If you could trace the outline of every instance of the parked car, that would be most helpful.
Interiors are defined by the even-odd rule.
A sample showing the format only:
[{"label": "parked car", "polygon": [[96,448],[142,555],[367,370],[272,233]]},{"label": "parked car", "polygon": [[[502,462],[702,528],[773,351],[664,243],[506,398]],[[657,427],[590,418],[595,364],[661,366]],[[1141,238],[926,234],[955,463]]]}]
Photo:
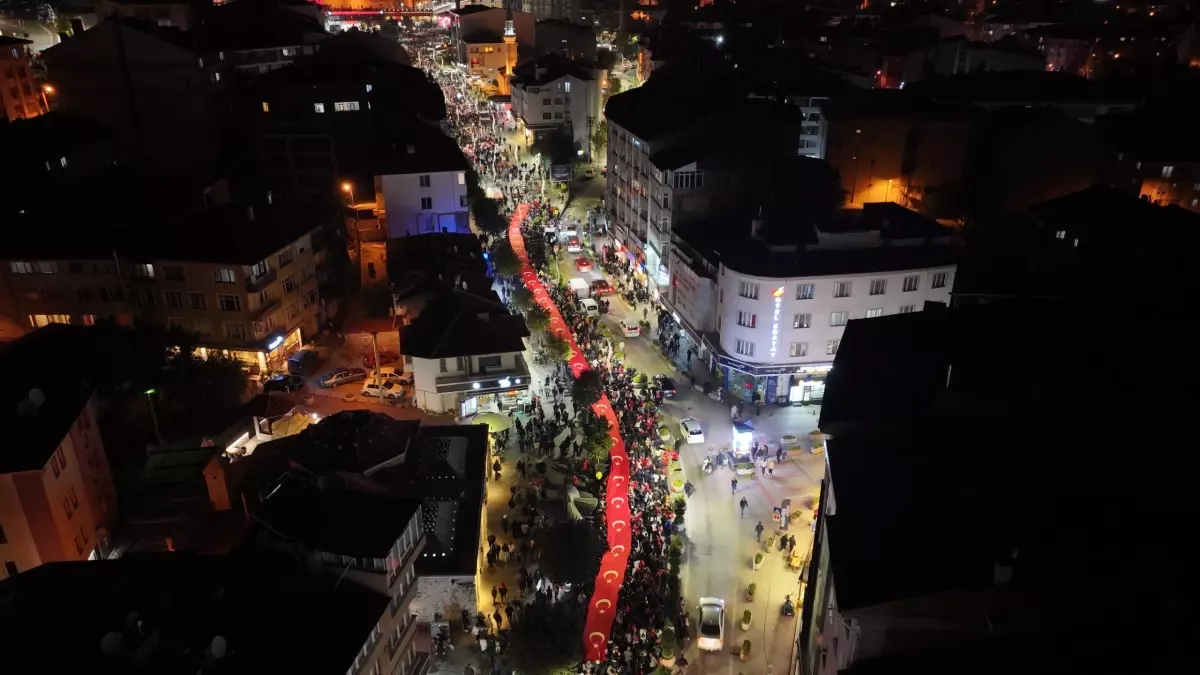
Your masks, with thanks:
[{"label": "parked car", "polygon": [[[384,365],[396,362],[400,360],[400,355],[391,351],[380,351],[378,355],[380,361],[380,365]],[[372,369],[376,367],[374,354],[373,352],[363,356],[363,367],[367,369]]]},{"label": "parked car", "polygon": [[[397,372],[397,368],[390,366],[386,366],[378,369],[378,375],[381,382],[393,382],[399,385],[406,385],[411,386],[413,383],[413,374],[410,372]],[[376,371],[372,371],[367,378],[368,381],[374,381],[376,377]]]},{"label": "parked car", "polygon": [[584,176],[587,179],[591,179],[595,177],[595,169],[589,166],[585,169]]},{"label": "parked car", "polygon": [[662,391],[664,397],[669,398],[676,396],[677,390],[674,381],[667,376],[659,375],[654,378],[655,387]]},{"label": "parked car", "polygon": [[585,298],[580,300],[581,307],[587,317],[598,317],[600,314],[598,305],[595,300],[589,298]]},{"label": "parked car", "polygon": [[318,379],[318,383],[321,387],[330,388],[345,384],[363,380],[366,376],[366,371],[361,368],[341,368],[321,374]]},{"label": "parked car", "polygon": [[317,352],[312,350],[300,350],[291,355],[288,359],[287,364],[287,370],[289,374],[303,376],[311,375],[315,370],[319,357]]},{"label": "parked car", "polygon": [[640,336],[641,330],[640,326],[637,323],[628,321],[622,319],[618,321],[618,325],[623,335],[628,338],[636,337]]},{"label": "parked car", "polygon": [[685,418],[680,423],[680,427],[681,435],[686,443],[691,444],[701,444],[705,442],[704,433],[700,423],[696,420],[692,418]]},{"label": "parked car", "polygon": [[402,386],[394,382],[380,381],[379,385],[372,381],[368,380],[362,385],[361,395],[369,397],[379,397],[382,399],[398,399],[403,398],[403,390]]},{"label": "parked car", "polygon": [[609,295],[613,293],[614,289],[607,280],[601,279],[590,281],[590,290],[592,295]]},{"label": "parked car", "polygon": [[297,375],[281,374],[270,378],[263,382],[263,392],[270,392],[275,391],[290,392],[302,389],[305,383],[303,378]]},{"label": "parked car", "polygon": [[591,261],[587,258],[582,256],[575,259],[575,266],[578,271],[583,272],[589,271],[592,269],[592,265]]},{"label": "parked car", "polygon": [[723,640],[725,619],[725,603],[723,599],[712,597],[703,597],[699,600],[700,606],[699,612],[700,616],[697,645],[701,651],[722,651],[724,646]]},{"label": "parked car", "polygon": [[573,253],[581,252],[583,249],[580,239],[576,236],[570,236],[567,240],[566,247],[568,252]]}]

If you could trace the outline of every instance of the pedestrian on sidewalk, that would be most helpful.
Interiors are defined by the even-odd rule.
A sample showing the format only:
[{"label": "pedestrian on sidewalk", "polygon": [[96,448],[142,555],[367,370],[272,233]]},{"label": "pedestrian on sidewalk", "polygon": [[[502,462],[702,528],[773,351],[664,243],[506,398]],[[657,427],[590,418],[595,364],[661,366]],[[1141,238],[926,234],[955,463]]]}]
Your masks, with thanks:
[{"label": "pedestrian on sidewalk", "polygon": [[507,604],[507,596],[508,590],[505,584],[501,583],[499,587],[499,591],[501,603]]},{"label": "pedestrian on sidewalk", "polygon": [[[761,535],[765,528],[760,520],[754,529],[756,534],[756,541],[761,541]],[[495,598],[495,590],[493,587],[493,598]]]},{"label": "pedestrian on sidewalk", "polygon": [[501,629],[503,625],[503,615],[498,607],[497,609],[494,610],[492,617],[494,622],[495,629],[498,634]]},{"label": "pedestrian on sidewalk", "polygon": [[507,535],[509,531],[508,513],[504,513],[502,517],[502,523],[501,521],[502,531]]},{"label": "pedestrian on sidewalk", "polygon": [[493,586],[491,590],[491,594],[494,605],[497,601],[499,592],[497,587]]},{"label": "pedestrian on sidewalk", "polygon": [[782,446],[777,449],[776,456],[776,461],[780,463],[782,462],[785,451]]},{"label": "pedestrian on sidewalk", "polygon": [[501,477],[501,472],[502,466],[498,458],[493,463],[492,467],[494,474],[494,480],[499,481]]},{"label": "pedestrian on sidewalk", "polygon": [[[747,498],[743,497],[740,502],[740,507],[741,511],[740,518],[744,518],[744,513],[748,505]],[[735,483],[736,485],[736,480]]]},{"label": "pedestrian on sidewalk", "polygon": [[787,536],[787,548],[789,556],[790,557],[796,545],[796,540],[794,535]]},{"label": "pedestrian on sidewalk", "polygon": [[766,462],[767,472],[769,476],[773,476],[773,472],[775,467],[776,461],[773,459],[767,459]]},{"label": "pedestrian on sidewalk", "polygon": [[767,462],[766,458],[760,458],[759,461],[760,472],[760,476],[765,476],[767,468]]},{"label": "pedestrian on sidewalk", "polygon": [[732,478],[731,481],[732,493],[736,493],[738,482],[736,478]]},{"label": "pedestrian on sidewalk", "polygon": [[510,628],[513,624],[513,620],[515,611],[513,605],[507,605],[505,609],[505,613],[507,617]]}]

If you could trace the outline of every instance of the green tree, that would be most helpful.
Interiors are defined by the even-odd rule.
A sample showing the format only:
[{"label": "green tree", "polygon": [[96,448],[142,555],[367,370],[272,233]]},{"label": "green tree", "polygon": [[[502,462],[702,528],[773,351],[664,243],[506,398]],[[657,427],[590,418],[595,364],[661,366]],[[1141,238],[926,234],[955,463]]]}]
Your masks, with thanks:
[{"label": "green tree", "polygon": [[544,331],[548,328],[550,321],[550,314],[544,307],[532,302],[524,312],[526,324],[530,331],[533,333]]},{"label": "green tree", "polygon": [[499,203],[495,200],[482,196],[472,201],[471,207],[477,229],[487,234],[495,236],[502,234],[507,230],[508,224],[500,211]]},{"label": "green tree", "polygon": [[566,362],[571,358],[573,351],[569,343],[566,339],[548,331],[544,333],[543,342],[543,348],[546,355],[553,363]]},{"label": "green tree", "polygon": [[552,133],[540,139],[535,140],[531,149],[535,153],[541,153],[543,158],[547,158],[552,165],[571,164],[576,158],[575,145],[572,137],[565,129],[560,127]]},{"label": "green tree", "polygon": [[537,536],[541,552],[539,568],[546,576],[556,583],[563,584],[589,584],[595,579],[603,552],[600,540],[590,523],[583,521],[563,521],[542,529]]},{"label": "green tree", "polygon": [[607,460],[614,441],[611,436],[611,424],[607,418],[597,416],[588,408],[585,412],[581,413],[581,423],[582,441],[588,457],[592,461],[598,464]]},{"label": "green tree", "polygon": [[603,156],[607,143],[607,124],[606,119],[601,119],[598,125],[594,128],[591,139],[594,153],[595,156]]},{"label": "green tree", "polygon": [[523,285],[519,285],[514,288],[511,296],[511,300],[516,308],[523,313],[527,313],[533,304],[533,297],[531,292]]},{"label": "green tree", "polygon": [[571,396],[576,411],[589,408],[599,400],[602,394],[602,383],[599,375],[595,370],[589,369],[582,372],[572,383]]},{"label": "green tree", "polygon": [[510,277],[518,275],[521,270],[521,262],[512,248],[510,242],[506,239],[500,239],[491,251],[491,258],[497,274],[501,276]]},{"label": "green tree", "polygon": [[609,80],[608,95],[611,96],[621,93],[623,86],[622,81],[618,78],[610,75]]}]

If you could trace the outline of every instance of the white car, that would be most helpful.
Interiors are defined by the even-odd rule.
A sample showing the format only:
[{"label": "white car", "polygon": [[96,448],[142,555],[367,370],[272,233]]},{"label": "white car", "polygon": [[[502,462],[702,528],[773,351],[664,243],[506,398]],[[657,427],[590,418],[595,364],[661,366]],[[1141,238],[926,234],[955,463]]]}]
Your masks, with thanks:
[{"label": "white car", "polygon": [[407,385],[411,386],[413,383],[413,374],[410,372],[397,372],[396,367],[385,366],[373,372],[367,377],[367,381],[374,382],[377,374],[381,383],[392,382],[401,385]]},{"label": "white car", "polygon": [[361,396],[372,397],[379,397],[382,399],[399,399],[403,397],[403,388],[398,384],[394,382],[381,381],[377,386],[374,381],[368,381],[363,384],[361,392]]},{"label": "white car", "polygon": [[567,240],[566,246],[568,252],[573,253],[583,252],[582,245],[578,237],[570,236]]},{"label": "white car", "polygon": [[637,323],[632,323],[625,320],[619,320],[618,323],[624,337],[631,338],[640,336],[641,328]]},{"label": "white car", "polygon": [[725,619],[725,600],[713,597],[702,597],[699,602],[700,606],[699,611],[700,615],[697,645],[701,651],[721,651],[723,647],[723,638]]},{"label": "white car", "polygon": [[690,418],[680,421],[680,431],[685,443],[692,444],[701,444],[705,442],[704,433],[700,424],[697,420]]}]

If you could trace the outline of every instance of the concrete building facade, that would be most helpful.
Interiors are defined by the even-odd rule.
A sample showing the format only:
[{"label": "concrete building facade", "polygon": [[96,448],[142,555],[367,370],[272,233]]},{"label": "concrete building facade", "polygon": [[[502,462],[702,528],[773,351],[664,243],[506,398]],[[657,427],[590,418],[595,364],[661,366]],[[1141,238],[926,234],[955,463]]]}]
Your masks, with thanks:
[{"label": "concrete building facade", "polygon": [[0,35],[0,119],[11,121],[32,118],[47,112],[46,100],[40,87],[34,82],[27,50],[32,41]]}]

